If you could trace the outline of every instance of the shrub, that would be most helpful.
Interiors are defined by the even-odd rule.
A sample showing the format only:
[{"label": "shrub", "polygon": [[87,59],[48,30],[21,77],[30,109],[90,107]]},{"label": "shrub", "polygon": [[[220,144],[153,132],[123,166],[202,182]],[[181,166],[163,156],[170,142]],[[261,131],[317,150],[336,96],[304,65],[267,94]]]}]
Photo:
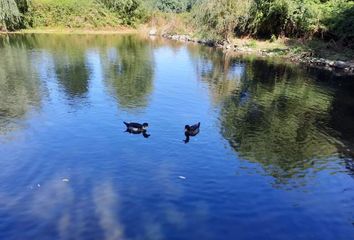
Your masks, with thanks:
[{"label": "shrub", "polygon": [[146,15],[147,15],[146,10],[143,5],[141,0],[100,0],[101,2],[111,10],[117,13],[119,17],[123,24],[128,25],[134,25],[144,19],[145,19]]},{"label": "shrub", "polygon": [[78,28],[82,27],[87,28],[103,27],[108,26],[115,26],[121,23],[116,15],[108,10],[102,3],[92,0],[33,0],[30,5],[29,13],[26,16],[26,22],[33,27],[63,27]]},{"label": "shrub", "polygon": [[243,32],[247,22],[249,18],[250,9],[252,5],[252,0],[210,0],[208,1],[202,1],[197,4],[194,9],[193,13],[193,17],[195,20],[196,25],[200,28],[202,35],[210,36],[216,39],[221,39],[219,38],[228,39],[235,31],[239,31]]}]

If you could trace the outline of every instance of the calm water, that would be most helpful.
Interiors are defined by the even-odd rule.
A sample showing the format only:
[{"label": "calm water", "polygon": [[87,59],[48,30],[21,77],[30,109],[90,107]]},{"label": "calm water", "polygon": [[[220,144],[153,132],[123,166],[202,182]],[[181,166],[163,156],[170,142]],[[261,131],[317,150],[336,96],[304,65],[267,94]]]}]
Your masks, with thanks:
[{"label": "calm water", "polygon": [[[354,240],[354,79],[334,77],[330,73],[253,58],[238,58],[229,56],[213,49],[133,36],[97,35],[15,35],[0,37],[0,239],[250,239],[302,239]],[[122,121],[149,122],[150,138],[126,133]],[[184,145],[184,124],[201,122],[201,133]]]}]

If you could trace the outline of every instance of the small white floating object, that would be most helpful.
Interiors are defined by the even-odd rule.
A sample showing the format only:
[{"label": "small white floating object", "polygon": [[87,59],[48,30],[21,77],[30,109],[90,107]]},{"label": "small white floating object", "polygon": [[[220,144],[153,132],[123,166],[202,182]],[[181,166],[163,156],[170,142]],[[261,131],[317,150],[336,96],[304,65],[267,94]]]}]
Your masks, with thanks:
[{"label": "small white floating object", "polygon": [[37,184],[38,189],[40,187],[42,186],[39,184]]},{"label": "small white floating object", "polygon": [[153,36],[157,35],[157,32],[156,28],[152,28],[149,32],[150,37],[151,36]]},{"label": "small white floating object", "polygon": [[185,181],[186,177],[182,176],[179,176],[180,179],[184,179]]},{"label": "small white floating object", "polygon": [[69,179],[65,178],[63,178],[62,181],[65,182],[69,182]]}]

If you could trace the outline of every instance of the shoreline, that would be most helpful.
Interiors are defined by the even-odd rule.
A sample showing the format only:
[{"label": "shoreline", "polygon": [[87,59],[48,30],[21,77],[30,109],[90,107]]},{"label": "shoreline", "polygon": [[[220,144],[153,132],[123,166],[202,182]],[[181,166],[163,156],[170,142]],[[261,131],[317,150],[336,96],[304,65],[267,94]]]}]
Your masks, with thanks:
[{"label": "shoreline", "polygon": [[0,34],[101,34],[103,35],[108,34],[106,35],[113,34],[111,35],[118,34],[133,34],[141,32],[137,29],[131,28],[126,28],[120,27],[122,28],[116,28],[98,29],[94,29],[72,28],[47,28],[29,29],[25,29],[17,31],[3,32],[0,31]]},{"label": "shoreline", "polygon": [[224,50],[222,51],[230,52],[238,54],[245,54],[254,55],[262,57],[277,57],[285,59],[295,63],[321,69],[324,69],[340,75],[354,76],[354,60],[346,61],[337,60],[333,60],[317,57],[310,56],[306,56],[306,52],[301,52],[296,54],[290,52],[291,48],[277,49],[255,49],[251,47],[247,46],[240,46],[236,44],[232,44],[225,42],[216,42],[212,40],[204,39],[193,38],[188,35],[176,34],[170,34],[164,33],[159,36],[166,39],[183,42],[189,42],[216,48]]}]

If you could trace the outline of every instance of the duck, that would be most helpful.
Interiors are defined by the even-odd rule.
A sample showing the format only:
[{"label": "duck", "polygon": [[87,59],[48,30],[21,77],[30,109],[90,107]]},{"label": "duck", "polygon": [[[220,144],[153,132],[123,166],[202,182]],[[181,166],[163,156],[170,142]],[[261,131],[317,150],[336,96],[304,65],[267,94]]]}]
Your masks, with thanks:
[{"label": "duck", "polygon": [[128,122],[123,122],[126,126],[128,131],[129,130],[135,132],[139,132],[146,131],[148,127],[148,123],[143,123],[143,124],[132,122],[126,123]]},{"label": "duck", "polygon": [[199,123],[189,126],[191,125],[185,125],[185,133],[186,139],[183,141],[186,143],[188,143],[190,139],[190,136],[195,136],[199,133],[200,129],[200,122],[197,122]]},{"label": "duck", "polygon": [[142,124],[133,122],[127,123],[128,122],[123,122],[126,126],[127,127],[126,132],[134,134],[141,134],[145,137],[143,138],[147,138],[151,135],[149,134],[147,134],[148,123],[144,123]]}]

